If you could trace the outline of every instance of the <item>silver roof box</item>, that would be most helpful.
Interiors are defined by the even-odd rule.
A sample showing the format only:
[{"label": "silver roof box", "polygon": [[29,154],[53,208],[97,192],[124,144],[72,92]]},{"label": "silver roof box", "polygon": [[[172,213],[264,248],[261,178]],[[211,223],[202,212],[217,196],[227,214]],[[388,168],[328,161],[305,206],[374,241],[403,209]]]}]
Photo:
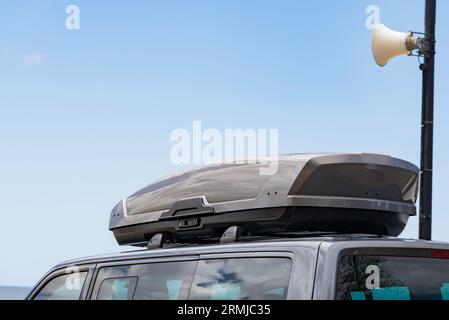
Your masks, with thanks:
[{"label": "silver roof box", "polygon": [[165,233],[175,241],[200,241],[219,236],[230,225],[239,225],[252,234],[269,234],[296,231],[306,231],[362,233],[397,236],[402,232],[410,216],[415,215],[419,170],[411,163],[387,156],[371,154],[300,154],[275,157],[270,164],[278,169],[273,175],[261,175],[261,169],[266,168],[268,163],[254,163],[205,165],[181,171],[151,184],[118,203],[111,213],[109,227],[120,244],[140,244],[150,240],[156,233]]}]

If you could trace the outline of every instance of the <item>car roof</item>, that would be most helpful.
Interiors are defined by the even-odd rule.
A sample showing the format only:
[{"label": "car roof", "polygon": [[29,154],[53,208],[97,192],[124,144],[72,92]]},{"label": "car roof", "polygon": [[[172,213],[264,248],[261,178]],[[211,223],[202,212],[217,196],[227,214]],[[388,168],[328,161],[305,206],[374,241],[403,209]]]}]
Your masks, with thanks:
[{"label": "car roof", "polygon": [[317,250],[322,243],[333,244],[343,248],[360,247],[406,248],[427,249],[438,249],[449,250],[449,243],[445,242],[431,241],[370,235],[353,235],[332,235],[290,238],[270,238],[254,240],[250,239],[228,244],[181,244],[163,248],[150,250],[141,248],[115,253],[89,256],[65,261],[55,266],[52,270],[74,265],[104,263],[108,262],[154,258],[183,257],[210,254],[245,252],[245,253],[267,251],[294,251],[295,248],[302,248],[306,247]]}]

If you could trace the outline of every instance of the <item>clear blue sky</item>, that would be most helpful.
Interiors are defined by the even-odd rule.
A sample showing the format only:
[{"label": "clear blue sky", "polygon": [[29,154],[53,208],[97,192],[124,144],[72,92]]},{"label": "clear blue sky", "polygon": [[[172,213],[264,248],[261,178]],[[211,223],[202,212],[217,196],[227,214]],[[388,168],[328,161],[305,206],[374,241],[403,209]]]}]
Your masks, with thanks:
[{"label": "clear blue sky", "polygon": [[[169,134],[174,128],[191,128],[193,120],[200,120],[206,128],[279,128],[280,152],[358,151],[388,154],[419,164],[421,80],[417,58],[399,57],[383,69],[376,66],[370,53],[370,31],[365,28],[365,7],[371,3],[381,7],[381,21],[395,30],[423,30],[424,0],[268,1],[76,1],[36,1],[0,0],[0,176],[1,229],[0,236],[0,285],[32,285],[54,264],[69,258],[124,249],[117,246],[111,232],[107,230],[110,209],[122,198],[155,179],[177,169],[169,160],[170,147]],[[449,212],[446,207],[449,172],[448,164],[449,114],[449,1],[438,1],[438,57],[436,73],[434,239],[449,241]],[[68,4],[78,4],[81,10],[81,30],[72,32],[65,28],[65,9]],[[417,234],[417,218],[413,218],[402,236],[414,238]]]}]

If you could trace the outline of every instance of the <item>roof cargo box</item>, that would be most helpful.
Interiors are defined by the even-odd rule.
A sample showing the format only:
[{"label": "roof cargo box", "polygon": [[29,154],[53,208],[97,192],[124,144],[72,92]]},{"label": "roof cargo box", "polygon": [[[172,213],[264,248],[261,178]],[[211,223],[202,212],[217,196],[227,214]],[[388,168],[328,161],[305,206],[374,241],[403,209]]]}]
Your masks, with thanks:
[{"label": "roof cargo box", "polygon": [[166,235],[174,242],[201,242],[220,237],[229,226],[239,226],[251,235],[269,235],[285,232],[318,232],[363,233],[396,236],[402,232],[410,216],[415,215],[419,170],[412,163],[386,156],[370,154],[303,154],[297,155],[280,156],[270,160],[278,169],[273,175],[261,175],[261,169],[267,167],[267,163],[222,164],[201,166],[182,171],[153,183],[118,203],[111,212],[109,227],[119,244],[142,245],[158,233]]}]

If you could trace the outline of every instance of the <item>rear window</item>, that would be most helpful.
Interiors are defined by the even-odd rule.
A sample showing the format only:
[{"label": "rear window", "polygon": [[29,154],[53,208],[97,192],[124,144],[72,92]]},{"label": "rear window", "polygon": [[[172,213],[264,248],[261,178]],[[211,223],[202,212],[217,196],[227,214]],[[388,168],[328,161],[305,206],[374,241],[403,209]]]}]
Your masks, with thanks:
[{"label": "rear window", "polygon": [[336,295],[338,300],[449,300],[449,260],[440,258],[411,257],[389,256],[348,256],[341,257],[338,270],[337,291]]}]

